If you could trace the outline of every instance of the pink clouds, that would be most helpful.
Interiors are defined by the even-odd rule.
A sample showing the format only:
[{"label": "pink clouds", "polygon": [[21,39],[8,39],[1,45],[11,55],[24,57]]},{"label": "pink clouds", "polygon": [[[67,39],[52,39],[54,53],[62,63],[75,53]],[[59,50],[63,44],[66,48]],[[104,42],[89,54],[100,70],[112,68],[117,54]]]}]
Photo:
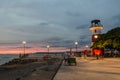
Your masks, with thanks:
[{"label": "pink clouds", "polygon": [[[0,54],[18,54],[22,53],[20,54],[24,53],[23,48],[23,44],[21,44],[15,43],[17,44],[13,43],[9,43],[11,44],[0,44]],[[47,52],[48,50],[46,46],[48,45],[45,43],[44,44],[40,43],[28,43],[24,46],[26,46],[25,52],[28,53],[43,52]],[[50,52],[61,52],[70,51],[70,49],[69,48],[61,47],[54,47],[51,45],[49,49]],[[76,50],[81,51],[82,51],[86,49],[89,50],[89,47],[82,46],[84,47],[81,47]],[[75,47],[74,49],[73,47],[72,51],[76,51]]]},{"label": "pink clouds", "polygon": [[[0,44],[0,54],[20,54],[21,53],[22,55],[23,51],[23,45],[21,44]],[[42,52],[47,52],[48,49],[46,48],[46,44],[34,43],[27,43],[26,46],[25,52],[28,53]],[[50,47],[50,52],[58,52],[65,51],[65,48],[61,47],[56,47],[58,48],[54,47]]]}]

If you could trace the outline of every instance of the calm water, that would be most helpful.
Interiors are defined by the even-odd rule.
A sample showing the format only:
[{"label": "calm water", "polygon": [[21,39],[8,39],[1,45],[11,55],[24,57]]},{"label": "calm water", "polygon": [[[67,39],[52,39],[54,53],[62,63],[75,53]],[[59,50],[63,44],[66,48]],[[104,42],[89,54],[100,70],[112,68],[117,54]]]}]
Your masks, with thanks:
[{"label": "calm water", "polygon": [[20,55],[12,54],[0,54],[0,65],[11,60],[15,58],[18,58],[19,56]]},{"label": "calm water", "polygon": [[[19,54],[0,54],[0,65],[5,63],[15,58],[19,58]],[[30,54],[29,57],[42,57],[46,54]],[[57,54],[57,56],[61,57],[63,55],[61,54]],[[54,56],[56,54],[49,54],[50,56]]]}]

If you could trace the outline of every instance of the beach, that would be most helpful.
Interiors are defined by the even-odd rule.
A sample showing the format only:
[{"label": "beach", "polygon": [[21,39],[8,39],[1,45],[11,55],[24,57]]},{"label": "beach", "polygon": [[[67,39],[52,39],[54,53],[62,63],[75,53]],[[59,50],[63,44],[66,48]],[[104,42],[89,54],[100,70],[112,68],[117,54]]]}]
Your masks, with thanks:
[{"label": "beach", "polygon": [[51,58],[47,60],[42,59],[44,58],[40,58],[34,57],[36,58],[31,57],[33,58],[29,58],[19,59],[21,58],[14,59],[10,61],[9,62],[4,64],[0,66],[0,79],[3,80],[53,80],[51,79],[55,76],[56,72],[58,69],[60,65],[62,60],[59,58]]}]

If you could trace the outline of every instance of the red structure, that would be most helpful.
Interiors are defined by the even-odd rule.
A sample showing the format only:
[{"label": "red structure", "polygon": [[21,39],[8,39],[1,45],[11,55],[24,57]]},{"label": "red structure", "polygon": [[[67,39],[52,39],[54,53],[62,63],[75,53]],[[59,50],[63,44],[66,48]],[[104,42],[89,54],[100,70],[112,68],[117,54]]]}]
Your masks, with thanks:
[{"label": "red structure", "polygon": [[94,55],[101,55],[102,54],[102,50],[100,49],[94,49],[93,52]]}]

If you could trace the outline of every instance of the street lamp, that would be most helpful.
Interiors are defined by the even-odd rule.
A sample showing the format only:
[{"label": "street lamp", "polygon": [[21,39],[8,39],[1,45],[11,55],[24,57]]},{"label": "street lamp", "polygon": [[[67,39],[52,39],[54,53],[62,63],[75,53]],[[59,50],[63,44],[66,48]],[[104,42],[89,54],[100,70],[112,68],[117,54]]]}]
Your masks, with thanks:
[{"label": "street lamp", "polygon": [[85,45],[86,49],[90,46],[86,45],[86,47]]},{"label": "street lamp", "polygon": [[49,51],[50,45],[45,46],[47,47],[48,51],[48,55],[46,56],[47,60],[47,71],[49,69],[49,65],[48,60],[50,56],[49,55]]},{"label": "street lamp", "polygon": [[77,49],[78,43],[76,40],[75,44],[76,48],[76,52],[77,54]]},{"label": "street lamp", "polygon": [[25,55],[25,49],[26,41],[23,41],[22,43],[24,48],[23,53],[24,51],[24,57]]},{"label": "street lamp", "polygon": [[48,52],[49,54],[49,50],[50,46],[48,44],[47,46]]},{"label": "street lamp", "polygon": [[87,57],[88,53],[88,47],[90,46],[86,45],[85,47],[86,49],[84,53],[85,55],[83,56]]}]

